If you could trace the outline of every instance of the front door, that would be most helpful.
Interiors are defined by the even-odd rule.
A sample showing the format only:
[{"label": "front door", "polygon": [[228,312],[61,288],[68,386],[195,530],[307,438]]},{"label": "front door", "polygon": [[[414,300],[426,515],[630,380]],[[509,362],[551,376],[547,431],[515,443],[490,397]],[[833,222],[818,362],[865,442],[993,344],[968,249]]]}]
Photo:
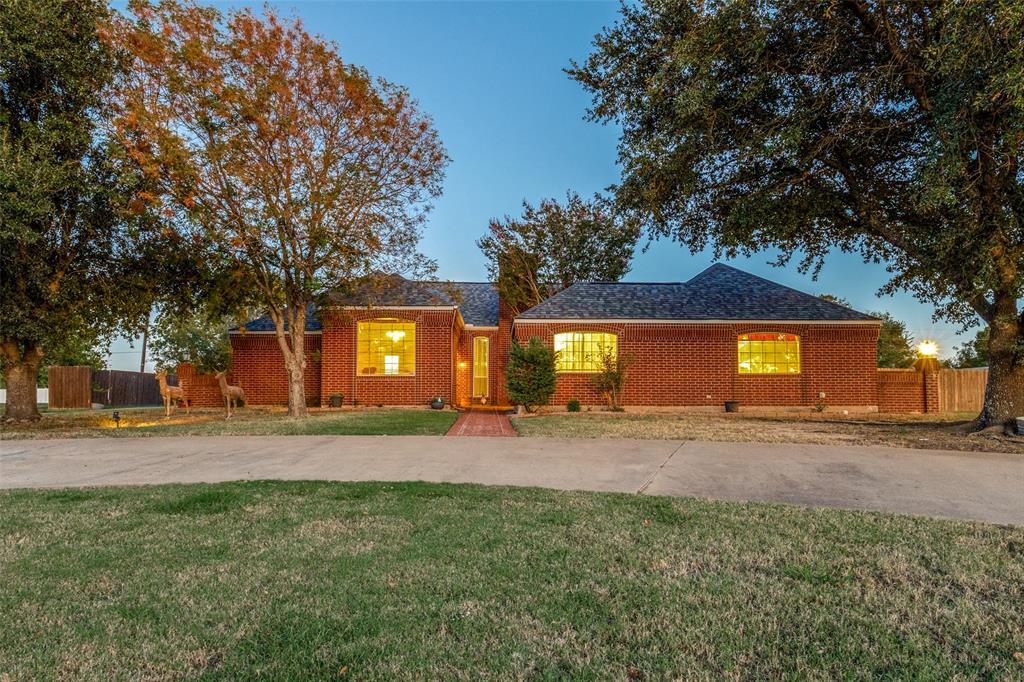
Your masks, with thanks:
[{"label": "front door", "polygon": [[474,338],[473,347],[473,379],[472,398],[484,398],[488,397],[489,391],[489,338],[480,336]]}]

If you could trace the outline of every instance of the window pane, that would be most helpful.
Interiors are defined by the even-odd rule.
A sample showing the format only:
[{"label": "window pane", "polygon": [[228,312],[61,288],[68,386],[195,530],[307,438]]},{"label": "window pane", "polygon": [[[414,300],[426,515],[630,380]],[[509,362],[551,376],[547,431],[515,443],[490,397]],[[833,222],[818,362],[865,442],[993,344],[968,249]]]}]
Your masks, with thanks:
[{"label": "window pane", "polygon": [[358,322],[357,347],[357,373],[361,375],[410,375],[415,373],[415,356],[416,336],[415,323],[391,318],[383,318]]},{"label": "window pane", "polygon": [[737,341],[738,365],[738,373],[751,374],[791,374],[800,372],[799,337],[795,335],[766,332],[739,335]]},{"label": "window pane", "polygon": [[554,350],[558,353],[556,367],[558,371],[597,372],[602,368],[602,361],[607,353],[614,359],[617,355],[617,338],[614,334],[595,332],[568,332],[554,335]]}]

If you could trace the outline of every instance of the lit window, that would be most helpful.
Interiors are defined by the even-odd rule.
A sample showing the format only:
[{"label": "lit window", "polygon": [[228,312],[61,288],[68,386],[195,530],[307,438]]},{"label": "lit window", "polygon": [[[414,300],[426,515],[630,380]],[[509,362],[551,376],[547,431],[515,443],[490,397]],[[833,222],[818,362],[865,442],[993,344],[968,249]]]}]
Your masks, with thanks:
[{"label": "lit window", "polygon": [[738,361],[739,373],[748,374],[794,374],[800,372],[800,360],[799,337],[791,334],[769,333],[752,333],[739,335],[738,340]]},{"label": "lit window", "polygon": [[357,370],[360,375],[411,375],[415,373],[415,357],[416,335],[415,323],[397,319],[376,319],[358,322],[357,350]]},{"label": "lit window", "polygon": [[617,337],[613,334],[594,332],[571,332],[555,334],[554,339],[554,349],[557,354],[556,370],[561,371],[584,372],[596,372],[602,370],[602,360],[607,353],[614,359],[617,351]]}]

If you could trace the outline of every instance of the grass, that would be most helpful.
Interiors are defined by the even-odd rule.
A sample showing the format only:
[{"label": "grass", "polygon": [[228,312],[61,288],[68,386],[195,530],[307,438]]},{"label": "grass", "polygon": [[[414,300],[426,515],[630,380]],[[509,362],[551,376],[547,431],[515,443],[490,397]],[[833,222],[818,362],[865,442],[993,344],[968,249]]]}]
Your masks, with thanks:
[{"label": "grass", "polygon": [[831,415],[801,416],[771,416],[707,414],[689,412],[668,414],[602,413],[557,414],[513,418],[513,425],[521,436],[544,437],[666,439],[744,442],[809,443],[832,445],[878,445],[895,447],[1019,453],[1024,455],[1024,437],[1012,437],[990,433],[967,433],[965,427],[975,415],[960,414],[938,415],[873,415],[867,418],[845,417]]},{"label": "grass", "polygon": [[193,410],[190,417],[181,409],[173,413],[171,419],[165,419],[163,410],[155,408],[120,409],[121,427],[116,429],[111,410],[50,410],[36,423],[0,424],[0,438],[7,439],[219,435],[442,435],[449,429],[458,416],[454,411],[438,411],[422,409],[368,409],[345,411],[313,411],[307,419],[291,419],[282,409],[245,408],[238,410],[232,420],[225,420],[223,410]]},{"label": "grass", "polygon": [[783,678],[1022,679],[1024,671],[1024,529],[881,514],[772,505],[440,484],[259,483],[0,492],[0,679],[80,678],[335,679],[746,679]]}]

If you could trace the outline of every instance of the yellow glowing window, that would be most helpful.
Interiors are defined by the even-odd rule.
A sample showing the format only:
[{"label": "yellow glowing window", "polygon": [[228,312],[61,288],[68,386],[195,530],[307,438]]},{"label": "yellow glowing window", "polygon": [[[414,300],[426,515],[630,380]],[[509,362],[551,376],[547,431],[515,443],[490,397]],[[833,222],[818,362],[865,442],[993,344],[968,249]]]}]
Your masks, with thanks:
[{"label": "yellow glowing window", "polygon": [[357,351],[357,370],[359,375],[411,375],[415,373],[415,360],[416,334],[415,323],[402,320],[385,318],[358,322]]},{"label": "yellow glowing window", "polygon": [[595,372],[602,370],[602,360],[607,353],[614,359],[617,351],[617,339],[614,334],[591,332],[570,332],[555,334],[554,339],[554,349],[557,354],[556,369],[560,371]]},{"label": "yellow glowing window", "polygon": [[739,373],[748,374],[794,374],[800,372],[800,360],[799,337],[791,334],[771,333],[751,333],[738,336],[738,361]]}]

